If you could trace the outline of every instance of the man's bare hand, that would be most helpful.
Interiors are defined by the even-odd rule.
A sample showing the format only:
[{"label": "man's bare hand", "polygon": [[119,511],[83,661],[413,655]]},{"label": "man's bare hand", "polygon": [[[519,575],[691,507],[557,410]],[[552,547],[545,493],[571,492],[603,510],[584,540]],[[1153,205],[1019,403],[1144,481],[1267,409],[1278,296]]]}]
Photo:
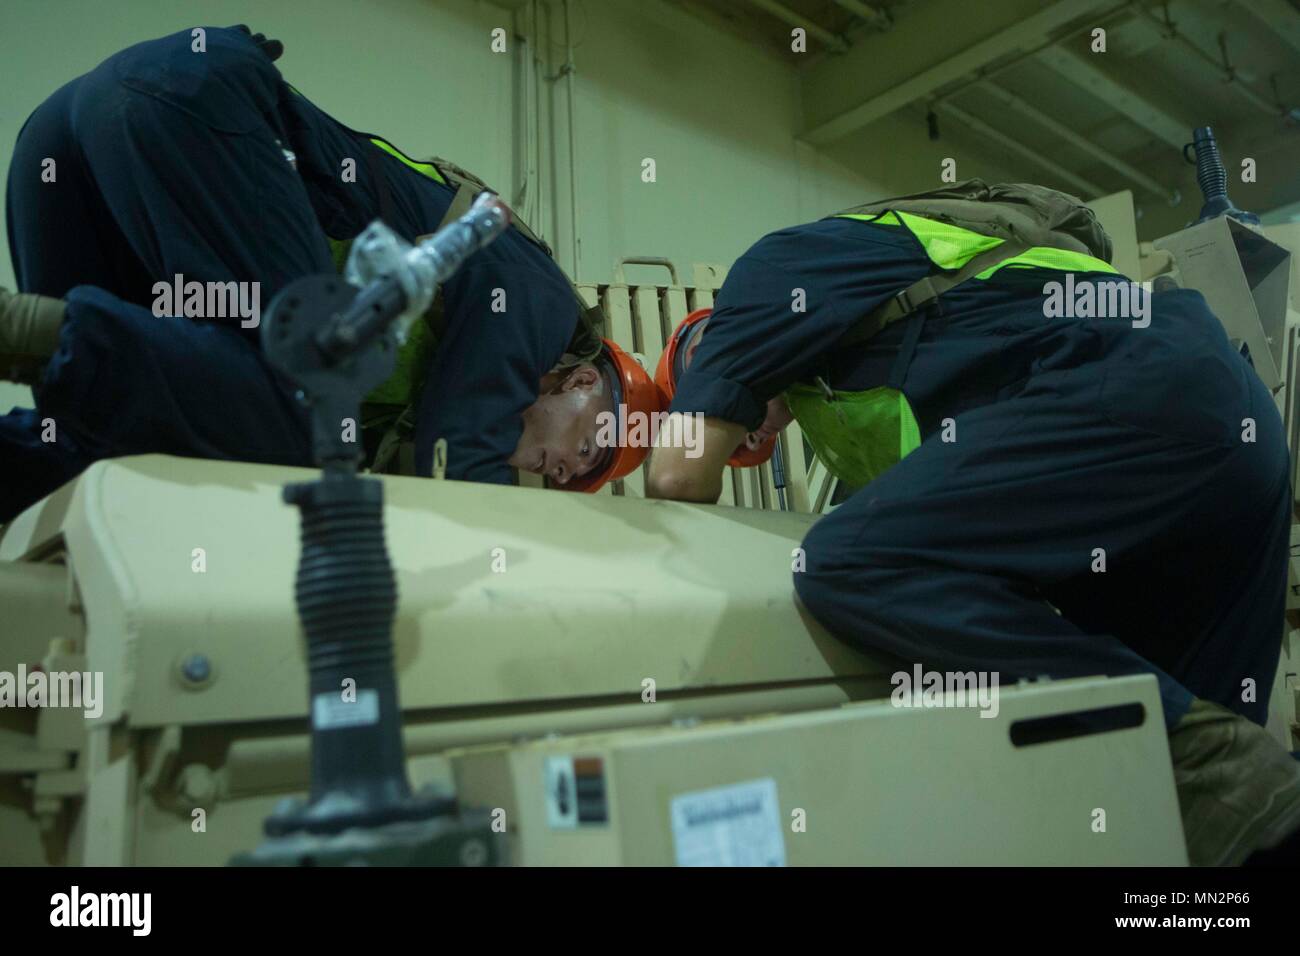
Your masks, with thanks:
[{"label": "man's bare hand", "polygon": [[650,461],[650,469],[646,489],[647,497],[709,503],[716,503],[721,492],[723,476],[727,460],[746,435],[745,426],[715,418],[703,417],[701,430],[698,417],[688,422],[688,415],[674,411],[660,429]]}]

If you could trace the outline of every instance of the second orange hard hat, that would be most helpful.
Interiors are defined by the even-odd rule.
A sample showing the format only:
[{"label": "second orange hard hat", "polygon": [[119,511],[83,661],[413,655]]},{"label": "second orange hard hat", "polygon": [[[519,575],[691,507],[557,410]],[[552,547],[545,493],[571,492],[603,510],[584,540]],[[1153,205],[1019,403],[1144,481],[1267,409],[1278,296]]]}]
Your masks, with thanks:
[{"label": "second orange hard hat", "polygon": [[[665,409],[675,393],[675,383],[689,365],[688,346],[693,332],[711,316],[711,308],[702,308],[689,313],[673,332],[659,360],[654,377],[655,382],[665,398]],[[739,445],[728,460],[728,464],[734,467],[754,467],[762,464],[771,458],[778,437],[774,435],[752,449],[746,442]]]}]

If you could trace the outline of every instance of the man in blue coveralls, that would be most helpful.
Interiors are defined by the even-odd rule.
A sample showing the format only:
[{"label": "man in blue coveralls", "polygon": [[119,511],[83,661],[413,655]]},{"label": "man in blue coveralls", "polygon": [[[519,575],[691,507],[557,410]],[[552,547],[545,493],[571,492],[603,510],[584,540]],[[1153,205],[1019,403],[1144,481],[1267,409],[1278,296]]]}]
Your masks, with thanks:
[{"label": "man in blue coveralls", "polygon": [[[872,422],[884,420],[895,463],[846,476],[866,485],[812,528],[805,541],[806,569],[793,575],[796,591],[817,620],[845,642],[940,669],[995,672],[1008,679],[1151,673],[1159,683],[1192,863],[1237,863],[1258,847],[1275,845],[1300,825],[1300,770],[1262,727],[1281,648],[1291,501],[1287,447],[1273,399],[1196,291],[1142,293],[1143,320],[1066,317],[1048,305],[1048,289],[1114,282],[1116,272],[1103,260],[1076,255],[1067,273],[1031,249],[1024,261],[965,280],[928,307],[852,345],[840,341],[862,317],[924,277],[936,275],[946,225],[891,215],[876,219],[835,217],[769,234],[731,268],[693,362],[680,380],[651,462],[648,494],[682,500],[716,502],[727,457],[762,422],[777,426],[768,401],[782,395],[817,450],[840,462],[871,461]],[[670,444],[677,412],[704,414],[703,454],[691,459]],[[897,396],[917,438],[899,448],[899,404],[881,420],[877,400]]]},{"label": "man in blue coveralls", "polygon": [[[136,44],[59,89],[31,115],[18,138],[9,173],[6,222],[21,296],[0,290],[0,376],[33,384],[38,407],[0,417],[0,521],[7,520],[102,457],[149,452],[291,464],[310,464],[309,422],[291,387],[261,359],[256,320],[226,315],[192,321],[154,314],[155,282],[257,283],[262,304],[296,277],[335,271],[335,251],[378,216],[409,242],[438,228],[457,194],[434,165],[412,161],[385,140],[340,125],[285,82],[274,63],[284,46],[242,27],[209,27]],[[512,481],[511,466],[592,488],[610,475],[612,455],[594,441],[597,414],[608,409],[631,360],[608,342],[594,360],[556,370],[579,329],[580,306],[564,274],[541,247],[512,228],[442,287],[444,323],[426,367],[405,370],[423,380],[415,406],[414,463],[417,474],[430,474],[435,440],[448,440],[447,478],[503,483]]]}]

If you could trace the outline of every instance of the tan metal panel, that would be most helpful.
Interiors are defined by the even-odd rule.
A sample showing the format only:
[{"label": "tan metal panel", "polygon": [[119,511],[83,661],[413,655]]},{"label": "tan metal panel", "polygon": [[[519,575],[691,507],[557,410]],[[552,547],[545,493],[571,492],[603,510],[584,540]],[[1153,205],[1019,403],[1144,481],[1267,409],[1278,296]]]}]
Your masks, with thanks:
[{"label": "tan metal panel", "polygon": [[785,466],[786,492],[790,510],[800,513],[808,513],[810,509],[809,488],[809,467],[806,459],[801,430],[793,423],[782,432],[781,443]]},{"label": "tan metal panel", "polygon": [[776,492],[775,473],[771,458],[759,467],[759,478],[765,510],[781,510],[780,498]]},{"label": "tan metal panel", "polygon": [[641,352],[648,364],[657,360],[663,349],[665,341],[665,332],[662,327],[663,319],[660,309],[660,288],[655,286],[638,286],[633,293],[633,308],[634,326],[639,333],[637,352]]},{"label": "tan metal panel", "polygon": [[[650,502],[454,481],[384,476],[386,535],[400,595],[394,639],[402,705],[409,710],[640,695],[643,678],[654,677],[660,692],[875,676],[893,667],[858,654],[830,637],[795,602],[788,556],[813,522],[809,516],[750,512],[665,501]],[[96,463],[73,483],[76,494],[40,505],[66,508],[57,523],[68,549],[85,610],[87,670],[104,672],[105,716],[89,725],[109,726],[124,717],[132,727],[299,718],[306,712],[306,669],[292,593],[299,548],[298,515],[280,498],[283,484],[315,477],[312,470],[144,455]],[[214,676],[200,689],[185,685],[176,667],[189,653],[207,656]],[[206,550],[206,573],[193,572],[192,549]],[[579,543],[555,530],[593,528]],[[495,548],[502,549],[506,571],[493,570]],[[193,507],[196,488],[203,491],[205,507]],[[42,542],[12,542],[25,553]]]},{"label": "tan metal panel", "polygon": [[731,468],[727,470],[734,483],[735,505],[740,508],[753,508],[753,501],[749,484],[745,474],[745,470]]},{"label": "tan metal panel", "polygon": [[715,292],[722,288],[729,269],[719,264],[694,263],[692,269],[692,284],[697,289],[707,289]]},{"label": "tan metal panel", "polygon": [[599,286],[592,284],[583,284],[576,286],[579,292],[585,305],[589,307],[595,306],[600,301],[599,296]]},{"label": "tan metal panel", "polygon": [[750,507],[760,509],[767,509],[767,504],[763,476],[763,465],[758,467],[748,468],[743,470],[747,483]]},{"label": "tan metal panel", "polygon": [[608,323],[607,335],[621,347],[630,351],[635,350],[635,336],[628,287],[624,285],[612,285],[605,288],[603,306]]},{"label": "tan metal panel", "polygon": [[814,497],[810,507],[810,512],[818,515],[825,513],[833,496],[836,479],[814,455],[809,471],[808,485]]},{"label": "tan metal panel", "polygon": [[689,311],[695,311],[702,308],[711,308],[714,301],[714,296],[712,291],[705,289],[700,289],[696,289],[688,290],[688,302],[690,307]]},{"label": "tan metal panel", "polygon": [[[506,746],[472,748],[450,754],[458,796],[476,805],[507,808],[513,862],[525,865],[612,863],[662,867],[682,862],[684,830],[674,826],[673,803],[725,787],[753,794],[755,785],[769,788],[775,803],[769,833],[790,865],[1186,865],[1187,858],[1164,726],[1148,717],[1141,725],[1027,746],[1013,745],[1008,730],[1015,722],[1053,719],[1101,707],[1141,706],[1147,714],[1159,713],[1159,696],[1154,677],[1091,678],[999,688],[998,715],[983,720],[964,707],[900,708],[884,700],[804,713],[679,727],[550,738]],[[597,763],[609,804],[608,825],[559,829],[547,822],[546,763],[579,755]],[[1101,837],[1085,824],[1098,807],[1124,806],[1122,836]],[[707,841],[694,862],[722,864],[728,840],[720,833],[714,858]],[[801,809],[811,825],[792,834],[788,821]],[[916,755],[938,752],[947,760],[918,760]],[[750,841],[764,830],[761,822],[745,833]]]},{"label": "tan metal panel", "polygon": [[664,315],[666,331],[665,342],[675,328],[686,316],[690,310],[687,305],[688,290],[680,287],[669,287],[662,290],[661,307]]}]

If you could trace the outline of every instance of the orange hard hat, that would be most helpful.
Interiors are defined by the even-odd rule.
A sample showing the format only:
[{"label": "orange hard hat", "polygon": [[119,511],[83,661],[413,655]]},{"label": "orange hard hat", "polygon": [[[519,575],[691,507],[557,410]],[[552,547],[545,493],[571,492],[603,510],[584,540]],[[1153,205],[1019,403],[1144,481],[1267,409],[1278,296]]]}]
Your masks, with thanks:
[{"label": "orange hard hat", "polygon": [[[655,382],[665,398],[665,409],[675,393],[675,381],[684,372],[687,347],[693,328],[710,317],[711,308],[702,308],[689,313],[673,332],[659,360],[655,374]],[[762,464],[772,457],[777,438],[774,434],[756,448],[750,448],[745,442],[738,446],[727,461],[732,467],[754,467]]]},{"label": "orange hard hat", "polygon": [[[624,415],[636,413],[652,417],[666,409],[667,401],[658,386],[635,356],[625,351],[610,339],[603,339],[602,349],[596,360],[609,374],[607,380],[612,383],[612,403],[614,414],[619,417],[617,434],[624,434]],[[593,493],[609,481],[624,478],[644,462],[651,450],[648,444],[643,447],[619,442],[610,448],[608,458],[598,467],[557,487],[564,490]]]}]

